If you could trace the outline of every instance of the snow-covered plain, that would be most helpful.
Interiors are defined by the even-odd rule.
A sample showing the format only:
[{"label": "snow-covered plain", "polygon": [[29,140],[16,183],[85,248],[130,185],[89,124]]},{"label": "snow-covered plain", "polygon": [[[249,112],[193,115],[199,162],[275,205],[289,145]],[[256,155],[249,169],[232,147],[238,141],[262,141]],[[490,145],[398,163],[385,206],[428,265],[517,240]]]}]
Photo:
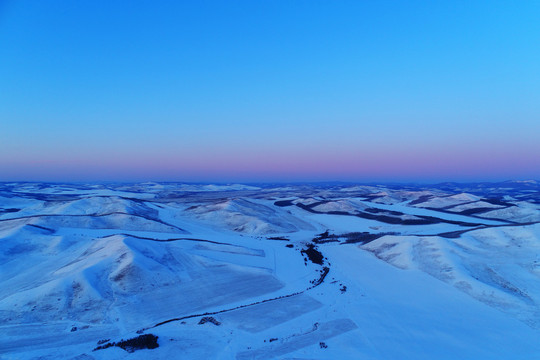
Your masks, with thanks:
[{"label": "snow-covered plain", "polygon": [[[535,182],[507,182],[496,184],[442,184],[430,186],[398,185],[389,186],[334,184],[227,185],[162,183],[109,184],[0,183],[0,359],[536,359],[540,357],[540,185]],[[121,341],[150,334],[157,336],[157,346],[139,345],[120,347]]]}]

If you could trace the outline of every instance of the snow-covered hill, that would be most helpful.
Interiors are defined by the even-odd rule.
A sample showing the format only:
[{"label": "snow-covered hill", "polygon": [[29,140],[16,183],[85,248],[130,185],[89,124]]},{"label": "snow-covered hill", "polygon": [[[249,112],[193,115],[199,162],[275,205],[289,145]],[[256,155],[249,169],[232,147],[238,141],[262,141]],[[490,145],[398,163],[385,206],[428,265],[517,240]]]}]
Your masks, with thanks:
[{"label": "snow-covered hill", "polygon": [[160,183],[126,184],[74,184],[0,183],[0,359],[511,359],[540,359],[540,185],[535,182],[507,182],[498,184],[442,184],[431,186],[398,185],[386,186],[338,184],[225,185]]}]

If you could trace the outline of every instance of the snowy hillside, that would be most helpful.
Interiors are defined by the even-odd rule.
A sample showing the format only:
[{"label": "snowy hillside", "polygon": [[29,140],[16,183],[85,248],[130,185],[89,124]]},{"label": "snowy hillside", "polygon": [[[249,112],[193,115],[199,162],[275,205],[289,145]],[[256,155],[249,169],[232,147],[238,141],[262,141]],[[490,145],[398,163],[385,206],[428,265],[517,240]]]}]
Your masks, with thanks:
[{"label": "snowy hillside", "polygon": [[540,185],[535,182],[498,183],[371,186],[343,184],[227,185],[159,183],[125,184],[0,183],[0,359],[531,359],[540,358]]}]

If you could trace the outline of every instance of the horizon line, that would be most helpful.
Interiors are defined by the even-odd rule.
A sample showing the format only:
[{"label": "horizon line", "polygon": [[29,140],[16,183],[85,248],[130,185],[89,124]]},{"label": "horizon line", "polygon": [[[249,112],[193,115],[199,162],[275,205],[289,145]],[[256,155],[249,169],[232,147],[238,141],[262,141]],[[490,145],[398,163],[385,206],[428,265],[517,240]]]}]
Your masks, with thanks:
[{"label": "horizon line", "polygon": [[452,184],[480,184],[484,183],[488,184],[511,183],[531,183],[540,184],[540,179],[527,179],[488,180],[450,180],[430,181],[420,180],[416,181],[406,180],[397,180],[393,181],[389,180],[373,181],[337,180],[297,180],[293,181],[281,180],[253,181],[205,181],[162,180],[0,180],[0,184],[18,183],[37,184],[143,184],[147,183],[168,184],[205,185],[263,185],[278,184],[285,185],[325,184],[378,185],[407,185],[411,184],[420,185],[437,185],[449,183]]}]

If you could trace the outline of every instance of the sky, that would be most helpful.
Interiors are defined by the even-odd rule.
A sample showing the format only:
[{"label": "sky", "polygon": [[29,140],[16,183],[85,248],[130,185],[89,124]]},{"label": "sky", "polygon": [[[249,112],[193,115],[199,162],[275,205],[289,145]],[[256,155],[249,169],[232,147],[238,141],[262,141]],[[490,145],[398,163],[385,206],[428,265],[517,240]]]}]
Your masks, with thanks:
[{"label": "sky", "polygon": [[540,178],[540,1],[264,1],[120,1],[0,0],[0,181],[195,181],[218,182],[294,181],[490,181]]}]

